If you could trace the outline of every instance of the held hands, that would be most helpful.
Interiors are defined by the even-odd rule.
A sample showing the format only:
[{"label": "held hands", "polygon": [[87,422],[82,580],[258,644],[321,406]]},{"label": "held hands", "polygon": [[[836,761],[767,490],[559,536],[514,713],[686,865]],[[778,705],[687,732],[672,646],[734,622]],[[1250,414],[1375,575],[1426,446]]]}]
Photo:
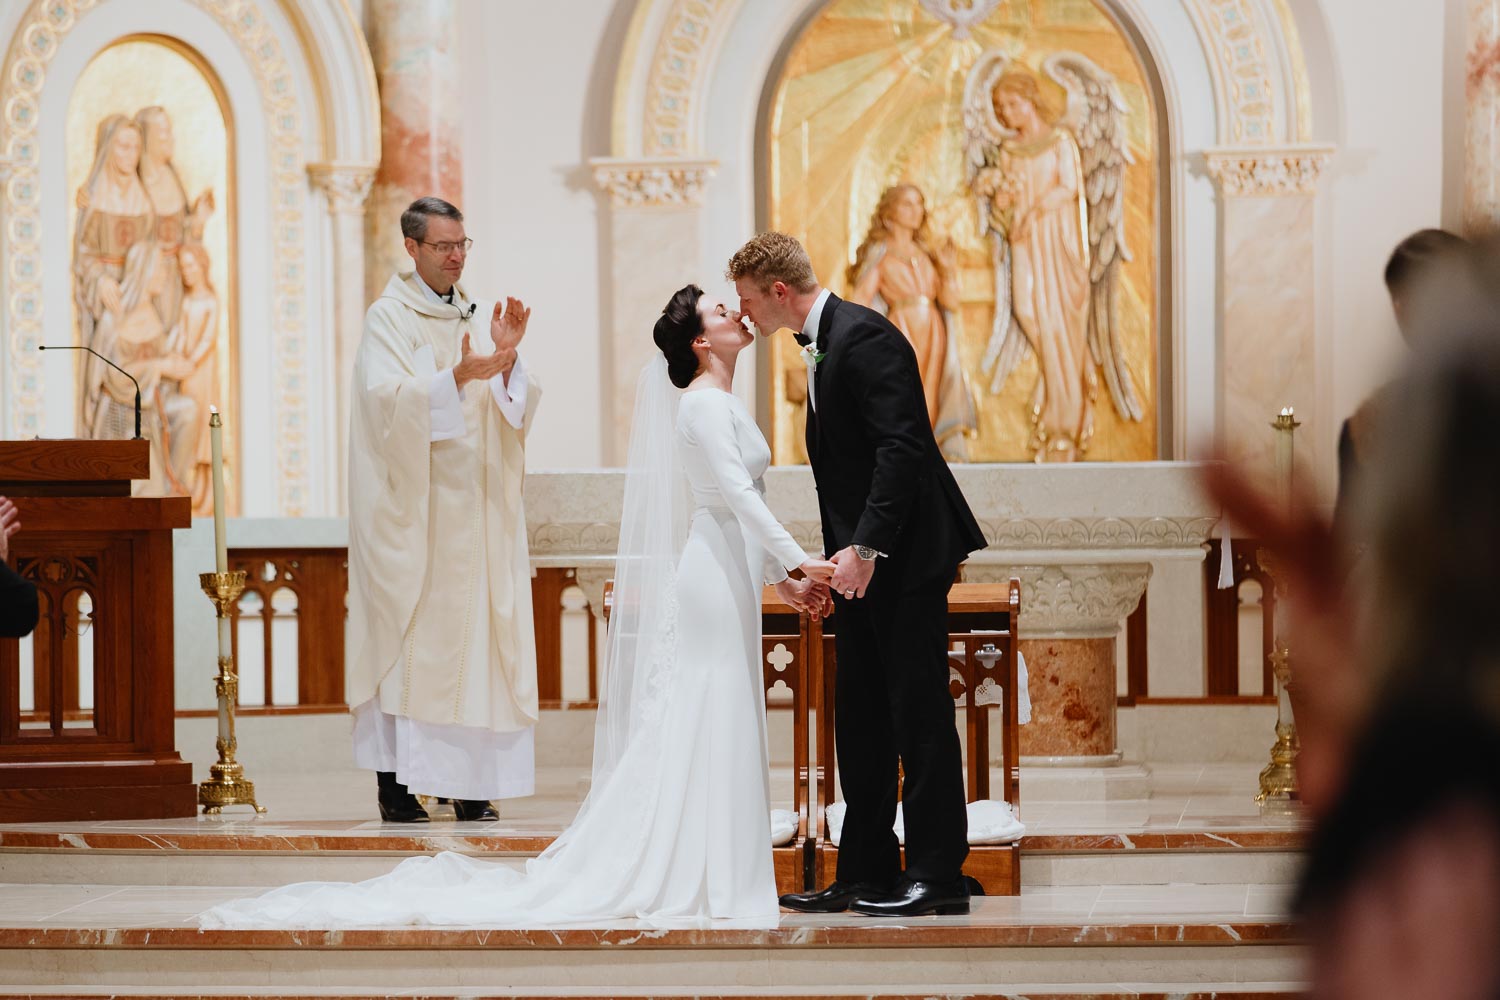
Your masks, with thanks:
[{"label": "held hands", "polygon": [[461,359],[453,369],[454,379],[457,387],[461,389],[469,381],[486,381],[502,373],[508,374],[514,365],[518,354],[514,347],[506,348],[499,347],[490,355],[480,355],[473,350],[470,335],[465,332],[461,344]]},{"label": "held hands", "polygon": [[13,502],[6,497],[0,496],[0,562],[8,561],[9,556],[8,545],[10,537],[20,530],[19,513]]},{"label": "held hands", "polygon": [[[826,584],[818,582],[811,578],[799,580],[788,578],[775,585],[775,590],[782,601],[799,612],[808,614],[815,621],[828,616],[833,610],[832,602]],[[819,561],[809,561],[832,568],[832,564]]]},{"label": "held hands", "polygon": [[834,576],[835,568],[835,562],[817,558],[804,561],[799,568],[806,579],[815,583],[825,584]]},{"label": "held hands", "polygon": [[866,561],[860,558],[854,550],[853,546],[849,546],[832,555],[832,562],[837,567],[829,584],[831,590],[848,599],[863,598],[869,585],[875,569],[875,560]]}]

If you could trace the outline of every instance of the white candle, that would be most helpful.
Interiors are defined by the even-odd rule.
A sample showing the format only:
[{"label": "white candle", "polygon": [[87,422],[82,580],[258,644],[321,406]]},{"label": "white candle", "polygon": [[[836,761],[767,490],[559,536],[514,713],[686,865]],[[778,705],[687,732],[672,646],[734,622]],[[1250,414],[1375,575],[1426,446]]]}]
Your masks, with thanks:
[{"label": "white candle", "polygon": [[213,507],[215,537],[216,561],[216,572],[221,573],[228,573],[224,489],[222,434],[222,420],[216,407],[211,406],[209,423],[211,436]]},{"label": "white candle", "polygon": [[1273,425],[1277,431],[1276,456],[1277,492],[1281,507],[1285,511],[1291,508],[1293,493],[1294,447],[1294,435],[1297,425],[1293,408],[1289,406],[1281,410],[1276,421]]}]

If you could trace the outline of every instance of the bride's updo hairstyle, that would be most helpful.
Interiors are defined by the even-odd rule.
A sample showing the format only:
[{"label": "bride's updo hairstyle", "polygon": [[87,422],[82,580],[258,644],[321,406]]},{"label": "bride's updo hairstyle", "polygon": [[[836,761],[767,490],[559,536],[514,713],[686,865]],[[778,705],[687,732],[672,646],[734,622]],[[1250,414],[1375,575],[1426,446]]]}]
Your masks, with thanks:
[{"label": "bride's updo hairstyle", "polygon": [[697,309],[698,303],[704,293],[698,286],[691,284],[675,292],[654,327],[654,341],[667,360],[669,379],[677,388],[686,388],[699,371],[699,361],[692,347],[692,341],[703,332],[702,321]]}]

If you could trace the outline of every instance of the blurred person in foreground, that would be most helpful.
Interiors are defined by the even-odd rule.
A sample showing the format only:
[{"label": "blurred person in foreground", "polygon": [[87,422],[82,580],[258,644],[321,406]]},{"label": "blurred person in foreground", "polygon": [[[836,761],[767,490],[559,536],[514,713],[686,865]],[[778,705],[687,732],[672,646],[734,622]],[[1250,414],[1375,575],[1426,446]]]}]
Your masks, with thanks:
[{"label": "blurred person in foreground", "polygon": [[1490,241],[1435,268],[1403,309],[1414,338],[1425,346],[1396,383],[1350,509],[1356,530],[1371,543],[1354,577],[1330,529],[1306,502],[1284,514],[1263,497],[1241,472],[1214,466],[1207,484],[1230,518],[1277,553],[1292,596],[1292,697],[1302,748],[1298,763],[1300,790],[1315,824],[1297,906],[1312,946],[1312,996],[1343,1000],[1500,998],[1500,613],[1500,292],[1500,243]]},{"label": "blurred person in foreground", "polygon": [[20,577],[9,565],[9,539],[20,530],[19,513],[14,503],[6,497],[0,495],[0,638],[18,638],[26,636],[36,627],[39,616],[38,596],[34,584]]}]

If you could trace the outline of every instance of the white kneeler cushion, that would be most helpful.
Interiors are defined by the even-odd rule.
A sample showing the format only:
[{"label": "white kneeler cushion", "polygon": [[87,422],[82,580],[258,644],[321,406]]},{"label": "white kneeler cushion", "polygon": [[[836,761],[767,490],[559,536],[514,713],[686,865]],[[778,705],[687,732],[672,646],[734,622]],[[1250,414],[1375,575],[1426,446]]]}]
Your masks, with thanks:
[{"label": "white kneeler cushion", "polygon": [[[967,842],[972,845],[1013,843],[1025,834],[1025,827],[1018,819],[1010,804],[999,800],[979,800],[967,804],[968,828]],[[832,804],[825,813],[830,838],[835,846],[839,845],[846,808],[842,801]],[[905,845],[903,803],[898,803],[894,830],[900,843]]]},{"label": "white kneeler cushion", "polygon": [[770,822],[771,840],[773,847],[784,846],[791,843],[797,834],[798,824],[798,815],[790,810],[780,809],[772,809]]}]

